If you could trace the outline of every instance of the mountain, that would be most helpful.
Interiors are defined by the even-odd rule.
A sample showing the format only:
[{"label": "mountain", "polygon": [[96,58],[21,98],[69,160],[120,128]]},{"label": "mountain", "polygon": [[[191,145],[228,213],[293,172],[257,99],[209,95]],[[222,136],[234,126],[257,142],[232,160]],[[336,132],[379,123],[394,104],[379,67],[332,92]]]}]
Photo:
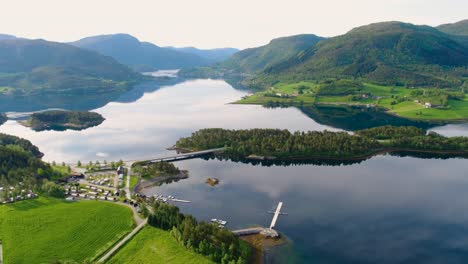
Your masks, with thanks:
[{"label": "mountain", "polygon": [[207,65],[209,62],[198,55],[167,48],[160,47],[148,42],[141,42],[136,38],[127,34],[115,34],[111,35],[103,35],[88,37],[69,44],[82,48],[95,51],[107,56],[111,56],[121,63],[140,71],[147,71],[155,69],[177,69],[185,67],[191,67],[203,65]]},{"label": "mountain", "polygon": [[456,23],[446,24],[438,26],[437,29],[448,34],[468,36],[468,19],[466,20],[460,21]]},{"label": "mountain", "polygon": [[274,39],[266,45],[259,47],[246,49],[236,53],[226,61],[219,65],[223,68],[245,72],[259,72],[264,70],[267,68],[296,56],[307,49],[313,46],[324,38],[309,34],[302,35],[298,35]]},{"label": "mountain", "polygon": [[316,45],[286,61],[281,62],[266,69],[256,78],[255,83],[261,83],[265,86],[277,81],[317,80],[331,78],[360,78],[371,81],[384,84],[415,86],[435,86],[442,87],[460,85],[462,79],[468,77],[468,50],[467,46],[455,38],[429,26],[420,26],[398,22],[383,22],[356,28],[344,35],[324,40]]},{"label": "mountain", "polygon": [[235,53],[239,51],[238,49],[232,48],[228,48],[206,49],[198,49],[194,47],[184,47],[180,48],[172,47],[167,47],[169,48],[180,52],[192,54],[196,55],[204,59],[208,62],[211,63],[215,63],[223,61],[227,59]]},{"label": "mountain", "polygon": [[12,35],[4,34],[0,34],[0,40],[15,39],[16,37]]},{"label": "mountain", "polygon": [[141,77],[125,66],[106,56],[101,55],[95,52],[85,50],[66,44],[41,40],[15,39],[0,40],[0,94],[26,94],[91,92],[98,93],[126,89]]}]

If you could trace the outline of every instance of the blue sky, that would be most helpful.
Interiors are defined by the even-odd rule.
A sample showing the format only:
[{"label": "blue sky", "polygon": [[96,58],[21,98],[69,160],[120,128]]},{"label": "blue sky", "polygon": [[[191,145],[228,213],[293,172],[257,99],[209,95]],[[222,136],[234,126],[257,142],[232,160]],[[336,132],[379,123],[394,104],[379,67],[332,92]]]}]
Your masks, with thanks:
[{"label": "blue sky", "polygon": [[129,33],[142,40],[152,42],[158,45],[193,46],[204,48],[229,47],[245,48],[261,45],[276,37],[305,33],[311,33],[323,36],[333,36],[343,34],[354,27],[374,22],[396,20],[419,24],[436,25],[468,19],[468,0],[250,0],[130,0],[8,0],[1,0],[0,32],[30,38],[41,38],[57,41],[71,41],[90,35],[117,33]]}]

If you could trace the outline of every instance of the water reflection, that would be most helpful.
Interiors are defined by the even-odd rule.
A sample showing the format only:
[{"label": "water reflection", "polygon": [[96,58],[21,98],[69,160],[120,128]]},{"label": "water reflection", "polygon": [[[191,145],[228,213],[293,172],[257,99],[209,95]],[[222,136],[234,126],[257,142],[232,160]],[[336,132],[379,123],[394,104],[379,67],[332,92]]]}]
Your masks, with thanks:
[{"label": "water reflection", "polygon": [[[212,160],[190,160],[177,163],[178,167],[190,170],[190,178],[173,185],[166,185],[147,191],[148,195],[155,193],[176,196],[193,201],[188,205],[180,205],[184,211],[195,215],[201,219],[220,218],[229,220],[229,227],[234,229],[256,224],[268,225],[271,215],[265,213],[278,201],[285,201],[284,211],[290,214],[279,219],[277,228],[292,239],[298,263],[433,263],[446,259],[445,263],[464,263],[468,256],[468,238],[464,235],[468,228],[467,197],[468,180],[465,176],[468,163],[463,159],[435,160],[395,157],[387,155],[349,166],[320,166],[308,165],[284,167],[280,166],[262,167],[249,164]],[[209,177],[220,178],[220,184],[213,188],[204,182]],[[275,257],[281,264],[281,256]]]},{"label": "water reflection", "polygon": [[[219,127],[233,129],[254,128],[258,127],[287,129],[304,131],[309,130],[337,130],[333,128],[318,124],[294,108],[280,109],[267,109],[260,106],[246,105],[236,105],[228,104],[246,95],[245,91],[236,90],[223,81],[203,80],[182,82],[172,86],[141,87],[120,97],[119,101],[109,102],[104,106],[93,111],[100,113],[106,119],[100,126],[81,131],[49,131],[35,132],[11,120],[0,127],[0,132],[27,138],[40,147],[41,151],[45,153],[44,160],[67,161],[74,162],[78,160],[85,161],[100,159],[114,160],[123,159],[144,159],[158,156],[167,153],[166,147],[173,145],[179,138],[188,136],[196,130],[209,127]],[[131,101],[139,97],[135,102]]]}]

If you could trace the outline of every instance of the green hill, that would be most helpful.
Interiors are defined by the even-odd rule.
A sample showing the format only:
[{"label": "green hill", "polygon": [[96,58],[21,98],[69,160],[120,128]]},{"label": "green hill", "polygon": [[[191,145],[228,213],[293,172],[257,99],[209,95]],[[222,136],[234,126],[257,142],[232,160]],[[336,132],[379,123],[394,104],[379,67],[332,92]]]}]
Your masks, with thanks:
[{"label": "green hill", "polygon": [[220,67],[230,70],[234,70],[244,72],[257,72],[265,70],[267,68],[296,56],[300,53],[313,46],[324,38],[309,34],[305,34],[303,35],[298,35],[274,39],[268,44],[260,47],[243,50],[236,53],[226,61],[220,64]]},{"label": "green hill", "polygon": [[259,74],[273,66],[288,60],[296,56],[300,56],[308,49],[312,47],[325,38],[310,34],[298,35],[274,39],[266,45],[259,47],[246,49],[238,52],[233,55],[228,59],[220,63],[207,67],[198,67],[182,69],[179,73],[180,76],[191,78],[220,78],[224,79],[234,86],[240,88],[244,86],[251,86],[248,88],[255,88],[253,82],[249,82],[254,74]]},{"label": "green hill", "polygon": [[141,77],[125,66],[118,63],[113,59],[94,52],[81,49],[70,45],[42,40],[14,39],[0,40],[0,94],[16,94],[65,93],[91,92],[100,93],[126,89]]},{"label": "green hill", "polygon": [[459,35],[468,36],[468,19],[466,20],[461,21],[454,23],[441,25],[436,28],[439,29],[439,30],[448,34]]},{"label": "green hill", "polygon": [[445,87],[460,86],[468,73],[468,47],[456,39],[429,26],[419,26],[398,22],[384,22],[356,28],[344,35],[322,41],[313,47],[289,60],[275,65],[264,71],[263,75],[256,79],[257,83],[262,82],[268,85],[278,80],[286,81],[317,80],[331,78],[360,78],[377,83],[389,85],[422,86],[430,86]]}]

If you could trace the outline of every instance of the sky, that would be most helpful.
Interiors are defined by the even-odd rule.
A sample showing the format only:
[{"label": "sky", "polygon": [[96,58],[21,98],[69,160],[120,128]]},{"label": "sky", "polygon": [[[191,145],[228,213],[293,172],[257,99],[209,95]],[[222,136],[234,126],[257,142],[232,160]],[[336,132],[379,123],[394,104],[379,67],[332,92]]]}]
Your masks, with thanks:
[{"label": "sky", "polygon": [[154,43],[160,46],[193,46],[201,48],[212,48],[229,47],[244,48],[262,45],[277,37],[308,33],[329,37],[343,34],[355,27],[371,23],[385,21],[400,21],[435,26],[440,24],[456,22],[468,18],[468,0],[462,0],[165,0],[0,0],[0,32],[26,38],[38,38],[62,42],[74,41],[87,36],[118,33],[128,33],[142,40]]}]

